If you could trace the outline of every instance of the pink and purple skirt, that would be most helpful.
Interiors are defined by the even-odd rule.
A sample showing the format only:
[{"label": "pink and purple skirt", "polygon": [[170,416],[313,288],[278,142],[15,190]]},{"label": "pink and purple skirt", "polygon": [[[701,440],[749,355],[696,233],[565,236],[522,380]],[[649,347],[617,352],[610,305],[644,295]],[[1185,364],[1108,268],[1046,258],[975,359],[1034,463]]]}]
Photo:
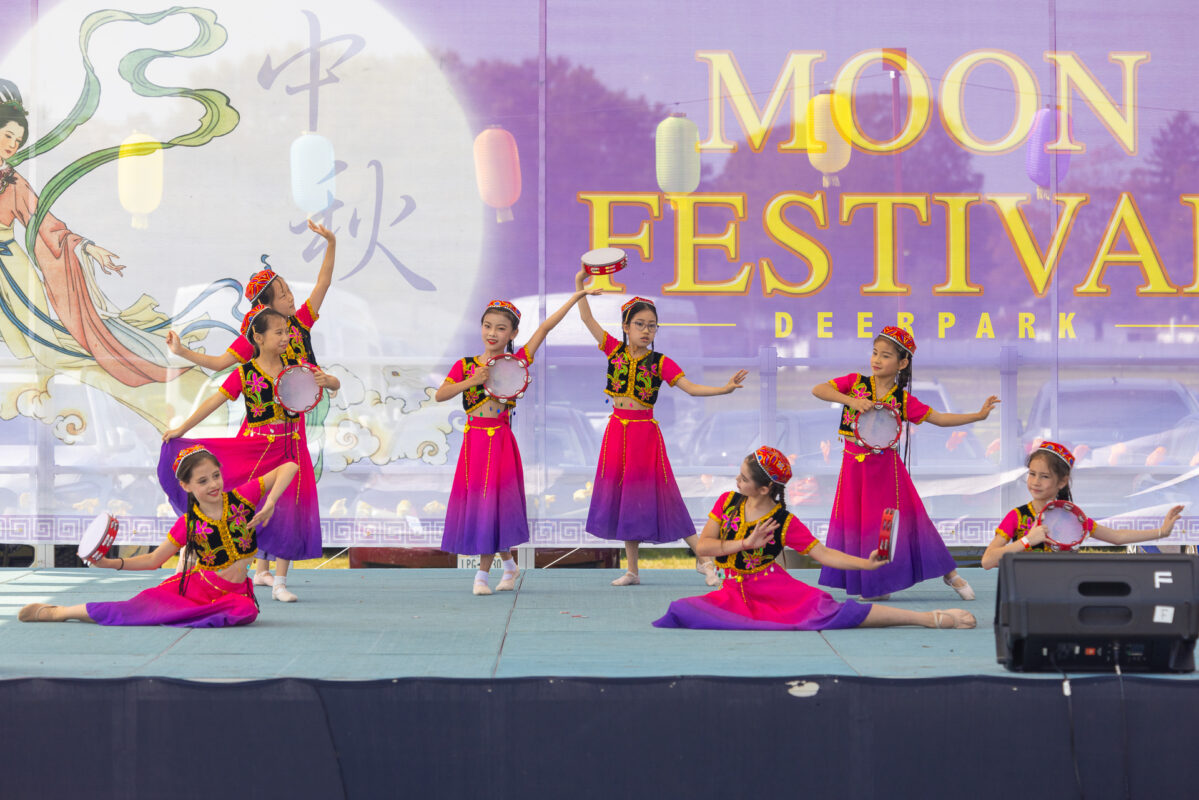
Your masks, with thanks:
[{"label": "pink and purple skirt", "polygon": [[269,523],[257,531],[260,556],[293,560],[319,558],[322,552],[321,524],[316,482],[303,424],[281,422],[248,429],[244,426],[236,438],[193,439],[178,438],[162,444],[158,469],[159,482],[176,512],[186,513],[187,495],[174,475],[173,464],[178,451],[194,444],[201,444],[212,452],[220,462],[224,486],[229,490],[290,461],[298,462],[299,472],[277,503],[275,512]]},{"label": "pink and purple skirt", "polygon": [[597,537],[610,540],[668,543],[695,534],[696,529],[676,483],[660,430],[651,409],[640,410],[614,409],[605,431],[595,479],[586,530]]},{"label": "pink and purple skirt", "polygon": [[876,455],[847,442],[845,448],[826,546],[866,559],[878,546],[883,511],[887,508],[899,508],[900,528],[897,535],[896,551],[890,563],[874,571],[849,571],[828,567],[822,567],[819,581],[822,585],[844,589],[850,594],[866,597],[875,597],[906,589],[924,580],[943,576],[956,568],[955,562],[939,533],[929,517],[897,451],[890,449]]},{"label": "pink and purple skirt", "polygon": [[86,603],[86,612],[92,620],[101,625],[126,626],[165,625],[179,627],[211,628],[247,625],[256,619],[259,613],[249,579],[240,584],[229,582],[213,572],[192,570],[188,575],[184,593],[180,594],[178,585],[183,575],[175,575],[158,585],[144,590],[127,601]]},{"label": "pink and purple skirt", "polygon": [[652,623],[655,627],[728,630],[820,630],[856,628],[866,619],[872,606],[851,600],[839,603],[828,594],[793,578],[780,566],[772,565],[761,572],[742,576],[740,582],[733,575],[725,578],[720,589],[701,596],[684,598],[671,603],[665,615]]},{"label": "pink and purple skirt", "polygon": [[481,555],[505,552],[530,540],[521,456],[507,418],[473,417],[466,425],[447,508],[441,549],[447,552],[468,555]]}]

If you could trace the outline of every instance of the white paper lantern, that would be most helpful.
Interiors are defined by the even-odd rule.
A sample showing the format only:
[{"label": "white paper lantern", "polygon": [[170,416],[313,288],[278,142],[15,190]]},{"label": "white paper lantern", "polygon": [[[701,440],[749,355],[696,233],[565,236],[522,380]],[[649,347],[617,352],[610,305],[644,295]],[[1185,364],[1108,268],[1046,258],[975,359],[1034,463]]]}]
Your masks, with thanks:
[{"label": "white paper lantern", "polygon": [[331,205],[336,196],[334,151],[332,143],[326,138],[318,134],[306,132],[293,141],[290,151],[292,201],[308,216],[322,212]]},{"label": "white paper lantern", "polygon": [[682,113],[673,113],[657,126],[655,138],[657,182],[662,192],[668,194],[687,194],[695,191],[699,184],[701,168],[698,127]]}]

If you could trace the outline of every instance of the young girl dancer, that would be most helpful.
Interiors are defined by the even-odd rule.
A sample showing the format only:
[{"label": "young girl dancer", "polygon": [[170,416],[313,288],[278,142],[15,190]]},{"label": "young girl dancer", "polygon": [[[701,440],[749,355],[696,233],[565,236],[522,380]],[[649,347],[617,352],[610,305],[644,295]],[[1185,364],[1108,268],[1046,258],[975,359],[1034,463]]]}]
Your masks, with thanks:
[{"label": "young girl dancer", "polygon": [[878,570],[884,563],[874,550],[865,560],[819,544],[803,523],[786,510],[785,487],[793,472],[785,456],[773,447],[762,447],[745,458],[736,479],[737,492],[726,492],[716,502],[695,549],[700,554],[716,557],[726,576],[720,590],[675,601],[654,626],[732,630],[816,630],[913,625],[935,628],[975,628],[975,617],[960,608],[922,612],[854,601],[836,602],[830,595],[791,577],[783,567],[774,564],[785,546],[807,554],[821,564],[845,570]]},{"label": "young girl dancer", "polygon": [[[266,256],[261,257],[265,268],[253,274],[246,285],[245,295],[253,307],[264,305],[287,317],[288,339],[285,356],[295,362],[318,363],[311,341],[311,328],[319,318],[319,312],[331,283],[336,254],[336,239],[333,232],[309,219],[308,228],[326,240],[325,254],[313,290],[304,305],[297,309],[294,296],[287,282],[266,264]],[[216,355],[197,353],[185,347],[173,331],[167,334],[167,344],[172,353],[213,372],[218,372],[237,364],[243,364],[251,360],[256,352],[243,325],[242,335],[223,353]],[[306,417],[307,434],[321,442],[324,421],[328,413],[328,400],[326,396]],[[274,552],[265,547],[255,569],[253,578],[255,585],[273,585],[274,580],[269,570],[269,558]],[[322,467],[323,449],[314,466],[314,477],[319,478]]]},{"label": "young girl dancer", "polygon": [[812,393],[819,399],[844,404],[839,433],[845,443],[841,469],[833,505],[827,542],[829,546],[859,556],[867,555],[877,542],[884,509],[898,508],[900,528],[892,561],[873,573],[848,573],[834,566],[823,567],[819,582],[866,598],[885,599],[892,592],[904,589],[938,575],[966,601],[976,596],[966,580],[956,572],[954,560],[926,512],[896,447],[877,453],[855,441],[854,425],[859,414],[881,403],[897,409],[908,424],[926,422],[943,427],[960,426],[985,419],[999,400],[991,395],[975,414],[950,414],[931,409],[908,392],[912,382],[912,360],[916,347],[913,336],[901,328],[887,325],[873,343],[870,375],[849,374],[815,386]]},{"label": "young girl dancer", "polygon": [[[286,461],[297,461],[300,465],[299,477],[288,499],[273,521],[258,534],[262,549],[277,557],[277,569],[272,588],[272,598],[284,602],[293,602],[298,599],[286,586],[288,568],[291,560],[317,558],[321,552],[320,519],[315,480],[303,420],[274,401],[273,382],[285,368],[299,362],[285,356],[290,339],[286,317],[269,308],[259,305],[247,315],[245,327],[255,348],[255,357],[232,372],[218,392],[209,397],[182,425],[166,432],[159,467],[159,480],[173,505],[179,509],[184,501],[165,469],[179,450],[198,442],[223,459],[232,482],[248,480]],[[173,442],[217,409],[227,400],[235,401],[240,394],[244,396],[247,414],[237,437],[257,438],[258,442],[248,449],[226,439],[184,440]],[[337,378],[317,370],[317,385],[335,390],[341,386]]]},{"label": "young girl dancer", "polygon": [[[1071,500],[1070,475],[1075,459],[1067,448],[1055,442],[1044,441],[1028,456],[1026,481],[1031,498],[1031,502],[1011,510],[1001,522],[982,557],[981,564],[985,570],[997,567],[1004,553],[1032,550],[1047,551],[1046,528],[1035,524],[1036,519],[1047,503],[1054,499]],[[1147,530],[1114,530],[1088,519],[1083,528],[1091,537],[1113,545],[1129,545],[1168,537],[1184,507],[1180,505],[1170,508],[1161,527]]]},{"label": "young girl dancer", "polygon": [[[618,341],[604,330],[594,318],[585,297],[579,303],[580,316],[607,359],[607,385],[604,392],[612,398],[613,411],[605,431],[592,494],[586,530],[597,537],[624,541],[627,559],[627,572],[611,583],[616,586],[639,585],[638,554],[640,542],[668,543],[682,539],[694,550],[698,541],[693,523],[678,488],[653,411],[662,382],[698,397],[728,394],[740,388],[748,371],[740,369],[724,386],[714,387],[689,382],[677,364],[652,348],[659,322],[653,302],[636,296],[622,306],[622,340]],[[713,561],[697,555],[696,568],[711,586],[718,582]],[[576,288],[581,289],[587,276],[583,271],[576,278]]]},{"label": "young girl dancer", "polygon": [[521,313],[512,303],[497,299],[488,304],[480,320],[484,354],[464,357],[455,363],[434,397],[440,403],[461,394],[467,420],[447,509],[441,549],[446,552],[480,556],[480,567],[475,576],[472,590],[474,595],[492,595],[487,578],[496,552],[503,552],[503,575],[495,591],[513,591],[519,571],[515,561],[515,547],[529,540],[523,469],[519,451],[510,427],[510,410],[516,406],[516,400],[500,401],[493,398],[482,388],[489,376],[488,360],[507,352],[529,364],[549,332],[585,294],[582,288],[538,327],[523,347],[515,351],[512,344],[518,332]]},{"label": "young girl dancer", "polygon": [[67,607],[35,603],[22,607],[18,618],[24,622],[91,621],[103,625],[168,625],[182,627],[224,627],[250,624],[258,617],[258,609],[246,571],[257,549],[256,528],[270,521],[277,502],[299,469],[294,462],[286,463],[257,478],[226,492],[220,464],[212,453],[197,444],[180,452],[173,465],[181,491],[188,493],[187,509],[170,530],[167,539],[152,552],[129,558],[100,558],[92,565],[119,570],[156,570],[183,547],[184,571],[126,601],[86,603]]}]

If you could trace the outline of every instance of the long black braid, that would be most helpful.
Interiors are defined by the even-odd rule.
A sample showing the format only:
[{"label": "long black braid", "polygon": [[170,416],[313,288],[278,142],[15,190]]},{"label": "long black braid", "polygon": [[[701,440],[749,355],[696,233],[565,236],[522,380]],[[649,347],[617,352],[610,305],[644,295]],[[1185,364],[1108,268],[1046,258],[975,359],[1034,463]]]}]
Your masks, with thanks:
[{"label": "long black braid", "polygon": [[[908,364],[899,371],[896,377],[896,394],[910,392],[910,388],[913,382],[913,355],[889,337],[879,335],[875,340],[876,345],[881,342],[891,347],[900,360],[907,358]],[[902,458],[905,468],[909,468],[911,436],[911,422],[906,413],[903,413],[904,425],[904,442]],[[901,406],[901,412],[906,412],[906,408]]]}]

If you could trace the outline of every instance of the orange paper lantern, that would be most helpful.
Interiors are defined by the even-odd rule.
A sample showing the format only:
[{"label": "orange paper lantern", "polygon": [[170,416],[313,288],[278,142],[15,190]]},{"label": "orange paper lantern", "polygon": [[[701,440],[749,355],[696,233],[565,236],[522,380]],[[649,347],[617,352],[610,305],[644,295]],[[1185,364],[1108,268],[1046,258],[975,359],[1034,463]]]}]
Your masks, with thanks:
[{"label": "orange paper lantern", "polygon": [[519,157],[516,141],[511,133],[496,124],[479,133],[474,143],[474,155],[478,188],[483,202],[496,209],[497,222],[504,222],[513,220],[512,206],[519,200],[521,193],[521,181]]}]

